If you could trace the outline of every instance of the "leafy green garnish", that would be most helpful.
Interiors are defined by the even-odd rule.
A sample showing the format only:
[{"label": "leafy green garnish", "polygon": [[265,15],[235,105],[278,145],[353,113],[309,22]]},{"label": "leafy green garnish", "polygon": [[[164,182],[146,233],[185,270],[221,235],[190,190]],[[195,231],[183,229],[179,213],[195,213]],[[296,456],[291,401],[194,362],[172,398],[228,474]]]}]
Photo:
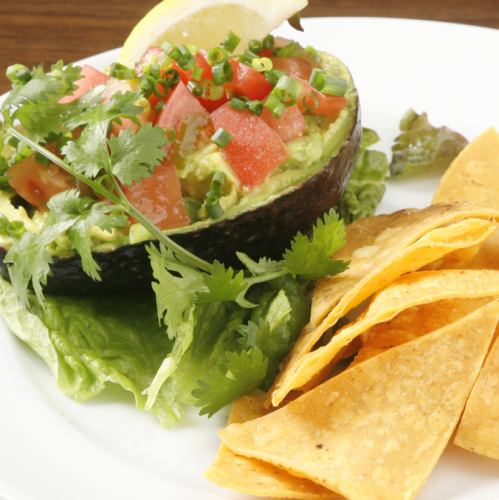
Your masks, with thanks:
[{"label": "leafy green garnish", "polygon": [[385,191],[385,182],[388,172],[388,161],[386,156],[383,152],[367,149],[371,146],[379,141],[379,135],[373,130],[365,128],[362,131],[360,146],[354,161],[354,167],[349,181],[343,193],[339,206],[340,214],[344,221],[348,224],[360,218],[369,216],[374,214],[375,210],[382,198]]},{"label": "leafy green garnish", "polygon": [[[287,353],[298,333],[308,317],[308,282],[319,277],[344,271],[346,262],[332,260],[331,256],[345,243],[344,225],[333,210],[317,222],[309,237],[298,234],[279,262],[263,259],[256,262],[241,252],[237,255],[246,268],[237,272],[217,262],[213,263],[209,271],[197,270],[183,262],[165,247],[150,246],[148,250],[155,280],[153,284],[159,316],[166,326],[168,335],[174,342],[172,351],[166,358],[147,391],[148,397],[147,408],[152,407],[158,398],[169,397],[172,423],[181,415],[185,404],[200,406],[203,413],[211,414],[237,397],[260,387],[266,387],[274,378],[280,362]],[[252,369],[246,365],[252,361]]]},{"label": "leafy green garnish", "polygon": [[293,275],[302,277],[308,280],[314,280],[327,275],[336,274],[345,270],[347,266],[347,262],[332,260],[331,256],[345,244],[345,234],[343,222],[339,218],[336,212],[332,211],[325,215],[323,219],[319,219],[313,229],[311,239],[299,232],[292,241],[290,249],[285,252],[283,256],[283,264],[285,269]]},{"label": "leafy green garnish", "polygon": [[57,102],[64,96],[71,93],[75,87],[74,83],[80,77],[81,69],[72,65],[64,66],[63,61],[59,61],[51,66],[49,71],[45,72],[43,66],[37,66],[31,70],[29,80],[25,83],[21,82],[14,84],[12,90],[2,105],[2,116],[5,126],[11,126],[15,120],[19,121],[26,133],[35,141],[42,141],[52,132],[61,132],[63,119],[72,108]]},{"label": "leafy green garnish", "polygon": [[80,253],[84,271],[94,279],[98,279],[98,267],[90,250],[90,240],[89,229],[94,225],[108,231],[112,228],[124,226],[127,222],[126,218],[121,215],[118,207],[102,202],[96,202],[88,198],[81,198],[77,190],[67,190],[52,197],[48,204],[49,213],[39,233],[26,232],[11,246],[3,261],[9,265],[9,275],[15,290],[22,303],[26,305],[28,301],[28,287],[30,282],[39,301],[43,301],[43,286],[47,283],[47,279],[53,258],[49,250],[50,245],[58,238],[67,232],[72,247]]},{"label": "leafy green garnish", "polygon": [[[171,348],[171,344],[156,320],[154,300],[149,293],[145,293],[90,297],[46,296],[43,309],[30,294],[27,308],[21,305],[11,285],[0,278],[0,313],[13,333],[30,346],[48,365],[55,378],[60,389],[67,395],[79,401],[85,401],[98,395],[108,386],[115,384],[134,395],[136,407],[144,410],[146,397],[142,393],[150,384],[162,361]],[[169,407],[159,398],[150,410],[165,426],[170,422],[163,416],[168,414]]]},{"label": "leafy green garnish", "polygon": [[398,176],[407,175],[416,171],[432,169],[443,169],[447,167],[468,142],[462,135],[444,126],[440,127],[435,127],[430,124],[427,113],[418,114],[410,108],[400,121],[400,135],[395,139],[395,143],[392,148],[392,160],[390,164],[390,171],[392,176]]}]

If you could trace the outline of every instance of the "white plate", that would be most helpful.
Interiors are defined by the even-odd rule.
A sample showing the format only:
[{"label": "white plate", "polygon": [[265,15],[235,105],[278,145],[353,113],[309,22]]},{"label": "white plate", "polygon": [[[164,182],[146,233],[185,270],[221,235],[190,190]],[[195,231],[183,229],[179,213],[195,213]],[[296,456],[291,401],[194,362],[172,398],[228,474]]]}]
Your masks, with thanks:
[{"label": "white plate", "polygon": [[[212,460],[218,444],[216,430],[223,425],[225,414],[209,420],[193,416],[171,432],[161,429],[153,417],[135,410],[129,397],[113,389],[90,403],[77,404],[58,391],[47,368],[35,355],[1,327],[0,338],[0,496],[10,500],[126,500],[246,498],[217,488],[204,479],[203,472]],[[278,32],[338,55],[350,66],[360,93],[363,124],[377,130],[383,138],[382,147],[387,151],[397,131],[399,118],[411,106],[419,111],[427,110],[434,125],[445,124],[472,138],[491,125],[499,127],[499,31],[460,25],[406,20],[354,18],[304,19],[305,34],[300,34],[285,26]],[[450,499],[499,499],[499,463],[449,446],[418,498],[425,500]],[[409,206],[422,207],[430,202],[436,179],[424,177],[418,180],[391,182],[381,209],[386,212]],[[102,67],[110,63],[118,52],[111,51],[89,58],[86,62]]]}]

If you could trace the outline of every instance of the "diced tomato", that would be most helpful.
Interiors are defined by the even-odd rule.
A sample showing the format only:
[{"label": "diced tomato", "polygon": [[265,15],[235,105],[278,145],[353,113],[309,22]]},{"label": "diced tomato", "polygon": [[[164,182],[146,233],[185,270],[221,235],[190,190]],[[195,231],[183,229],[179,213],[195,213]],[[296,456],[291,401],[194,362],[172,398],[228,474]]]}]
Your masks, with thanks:
[{"label": "diced tomato", "polygon": [[277,70],[283,71],[290,75],[301,79],[307,81],[310,77],[313,67],[312,63],[304,58],[298,57],[272,57],[273,68]]},{"label": "diced tomato", "polygon": [[143,179],[138,183],[133,184],[130,186],[123,186],[123,190],[129,201],[144,215],[162,229],[167,229],[184,226],[191,222],[186,212],[182,197],[180,183],[173,163],[167,158],[161,165],[157,166],[152,176]]},{"label": "diced tomato", "polygon": [[318,91],[306,82],[302,82],[302,91],[297,104],[301,112],[309,112],[330,117],[336,116],[347,104],[347,98],[340,96],[327,96]]},{"label": "diced tomato", "polygon": [[260,117],[248,111],[240,111],[231,108],[229,104],[225,104],[210,115],[215,129],[223,128],[232,136],[232,140],[223,148],[224,156],[241,181],[243,185],[252,188],[263,182],[266,177],[286,159],[287,153],[285,146],[277,133]]},{"label": "diced tomato", "polygon": [[279,136],[284,142],[288,142],[301,136],[302,136],[305,131],[306,126],[304,118],[296,105],[285,108],[283,115],[279,118],[275,118],[270,110],[264,107],[261,117]]},{"label": "diced tomato", "polygon": [[257,53],[261,57],[269,57],[269,58],[273,56],[273,50],[271,49],[264,49]]},{"label": "diced tomato", "polygon": [[264,100],[272,90],[272,86],[267,80],[263,74],[246,65],[234,60],[230,60],[234,73],[233,80],[225,85],[227,91],[237,96],[245,96],[252,100]]},{"label": "diced tomato", "polygon": [[35,155],[32,155],[11,167],[7,172],[10,184],[15,191],[26,201],[37,208],[42,210],[46,208],[47,203],[51,197],[63,191],[77,186],[76,179],[55,165],[51,164],[47,166],[39,163],[35,160]]},{"label": "diced tomato", "polygon": [[104,84],[111,78],[108,76],[91,66],[85,65],[81,69],[82,78],[75,82],[76,88],[72,95],[66,96],[60,99],[58,103],[65,104],[75,101],[87,92],[98,85]]},{"label": "diced tomato", "polygon": [[197,114],[203,114],[207,115],[207,111],[191,93],[183,83],[179,82],[168,98],[167,102],[160,113],[157,120],[157,125],[177,131],[187,117]]}]

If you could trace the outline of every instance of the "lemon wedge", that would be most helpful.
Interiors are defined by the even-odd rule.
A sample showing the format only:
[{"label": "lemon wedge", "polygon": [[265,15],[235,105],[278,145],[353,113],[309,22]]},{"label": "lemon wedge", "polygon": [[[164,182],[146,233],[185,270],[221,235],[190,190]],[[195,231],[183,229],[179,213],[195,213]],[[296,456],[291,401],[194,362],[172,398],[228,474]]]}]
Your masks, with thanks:
[{"label": "lemon wedge", "polygon": [[164,0],[147,13],[145,17],[137,24],[128,37],[118,58],[119,62],[131,67],[140,60],[149,47],[159,46],[166,41],[177,45],[183,43],[193,44],[200,48],[209,49],[221,43],[231,30],[242,39],[238,47],[242,48],[252,39],[261,39],[287,19],[307,5],[307,0]]}]

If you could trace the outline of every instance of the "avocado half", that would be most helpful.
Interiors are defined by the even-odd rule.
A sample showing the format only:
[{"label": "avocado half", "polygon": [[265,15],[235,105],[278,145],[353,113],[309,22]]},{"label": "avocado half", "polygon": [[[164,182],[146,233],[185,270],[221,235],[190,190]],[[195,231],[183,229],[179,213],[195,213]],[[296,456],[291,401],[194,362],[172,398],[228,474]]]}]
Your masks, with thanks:
[{"label": "avocado half", "polygon": [[[320,216],[337,205],[354,165],[354,157],[360,141],[361,126],[357,93],[352,82],[352,89],[348,125],[342,132],[343,140],[340,146],[334,148],[333,156],[325,165],[308,178],[294,185],[279,196],[275,196],[231,217],[201,225],[197,224],[168,233],[172,239],[195,254],[209,261],[217,260],[237,268],[241,265],[236,256],[237,251],[244,252],[254,259],[265,257],[279,259],[297,232],[307,232]],[[94,252],[94,258],[100,267],[101,281],[95,281],[85,274],[78,256],[64,258],[54,257],[45,291],[53,294],[76,295],[130,291],[151,288],[152,273],[146,247],[152,240],[120,247],[110,252]],[[2,261],[7,251],[0,247],[0,274],[8,279],[8,266]],[[344,71],[349,71],[335,58],[334,65],[340,64]]]}]

